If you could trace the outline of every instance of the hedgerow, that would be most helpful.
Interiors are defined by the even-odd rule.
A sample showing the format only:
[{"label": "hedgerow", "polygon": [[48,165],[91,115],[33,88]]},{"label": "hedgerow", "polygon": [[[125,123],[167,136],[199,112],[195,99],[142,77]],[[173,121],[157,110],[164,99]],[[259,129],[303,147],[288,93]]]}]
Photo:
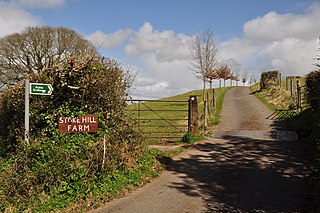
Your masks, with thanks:
[{"label": "hedgerow", "polygon": [[[23,82],[3,92],[1,97],[0,120],[1,161],[5,165],[0,171],[0,211],[14,212],[31,211],[51,211],[57,208],[64,208],[72,202],[79,200],[84,200],[99,193],[98,182],[106,180],[119,172],[125,172],[142,165],[139,159],[143,156],[142,139],[139,133],[133,130],[133,122],[126,114],[126,104],[127,92],[130,86],[131,80],[129,71],[113,60],[90,55],[79,57],[69,57],[64,63],[29,76],[30,82],[49,83],[53,85],[54,90],[51,96],[30,96],[30,139],[28,144],[23,140],[24,124],[24,86]],[[96,114],[99,118],[99,131],[95,133],[62,133],[58,131],[57,122],[59,116],[76,117],[86,114]]]},{"label": "hedgerow", "polygon": [[319,113],[320,111],[320,70],[319,70],[309,73],[306,77],[306,99],[308,103],[312,108],[314,110]]}]

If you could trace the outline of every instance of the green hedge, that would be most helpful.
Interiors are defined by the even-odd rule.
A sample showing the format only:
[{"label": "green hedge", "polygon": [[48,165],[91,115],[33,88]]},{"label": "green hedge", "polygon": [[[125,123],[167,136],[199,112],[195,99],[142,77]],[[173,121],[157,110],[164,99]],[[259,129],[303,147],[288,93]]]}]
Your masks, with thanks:
[{"label": "green hedge", "polygon": [[320,70],[319,70],[309,73],[306,77],[306,100],[308,104],[310,104],[311,107],[318,112],[320,112]]},{"label": "green hedge", "polygon": [[[144,154],[142,145],[143,140],[140,134],[134,130],[134,121],[128,117],[126,109],[127,91],[130,85],[130,78],[128,70],[112,59],[90,58],[73,58],[69,57],[62,65],[44,70],[39,73],[29,76],[30,82],[40,82],[52,84],[54,91],[51,96],[30,96],[30,138],[29,145],[23,141],[24,123],[24,86],[22,82],[4,91],[0,98],[0,162],[7,162],[0,169],[0,212],[36,212],[37,205],[49,203],[50,209],[44,211],[50,211],[54,208],[63,208],[73,202],[84,200],[91,196],[94,191],[99,194],[101,190],[97,185],[111,174],[134,169],[140,166],[139,158]],[[77,117],[87,114],[94,114],[99,116],[99,131],[95,133],[62,133],[57,129],[58,116]],[[60,204],[54,204],[58,199],[62,199]],[[37,212],[44,212],[43,208]]]},{"label": "green hedge", "polygon": [[268,88],[271,84],[275,84],[277,82],[279,74],[279,71],[266,71],[268,72],[264,72],[261,74],[260,85],[260,90]]}]

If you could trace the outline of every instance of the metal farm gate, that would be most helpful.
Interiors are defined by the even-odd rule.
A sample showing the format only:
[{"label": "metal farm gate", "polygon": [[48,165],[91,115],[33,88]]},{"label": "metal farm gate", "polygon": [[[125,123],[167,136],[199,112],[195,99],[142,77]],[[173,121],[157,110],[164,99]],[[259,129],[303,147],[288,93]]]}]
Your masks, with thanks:
[{"label": "metal farm gate", "polygon": [[186,132],[191,130],[191,119],[190,100],[140,100],[137,99],[133,100],[127,100],[128,106],[129,111],[131,115],[136,121],[137,127],[144,137],[149,138],[156,138],[162,140],[176,140],[181,139]]}]

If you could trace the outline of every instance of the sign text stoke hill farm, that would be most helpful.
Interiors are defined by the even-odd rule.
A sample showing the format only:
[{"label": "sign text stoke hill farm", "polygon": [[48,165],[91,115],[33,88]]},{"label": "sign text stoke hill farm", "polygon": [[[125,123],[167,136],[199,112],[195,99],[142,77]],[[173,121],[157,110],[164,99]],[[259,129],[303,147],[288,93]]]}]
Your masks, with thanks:
[{"label": "sign text stoke hill farm", "polygon": [[82,116],[73,118],[65,117],[59,117],[58,120],[58,127],[61,132],[71,133],[82,132],[97,132],[98,130],[98,116],[96,115],[86,115]]}]

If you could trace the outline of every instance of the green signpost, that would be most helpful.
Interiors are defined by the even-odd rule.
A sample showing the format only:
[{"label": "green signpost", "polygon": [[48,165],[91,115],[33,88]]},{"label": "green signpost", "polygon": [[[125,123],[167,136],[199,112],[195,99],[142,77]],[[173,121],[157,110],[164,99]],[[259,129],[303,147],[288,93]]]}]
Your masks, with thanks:
[{"label": "green signpost", "polygon": [[53,90],[53,88],[51,84],[34,83],[30,83],[30,94],[37,95],[51,95]]},{"label": "green signpost", "polygon": [[51,95],[53,90],[53,88],[51,84],[35,83],[30,83],[28,79],[26,79],[25,82],[25,132],[24,134],[26,143],[29,143],[29,106],[30,94],[35,95]]}]

